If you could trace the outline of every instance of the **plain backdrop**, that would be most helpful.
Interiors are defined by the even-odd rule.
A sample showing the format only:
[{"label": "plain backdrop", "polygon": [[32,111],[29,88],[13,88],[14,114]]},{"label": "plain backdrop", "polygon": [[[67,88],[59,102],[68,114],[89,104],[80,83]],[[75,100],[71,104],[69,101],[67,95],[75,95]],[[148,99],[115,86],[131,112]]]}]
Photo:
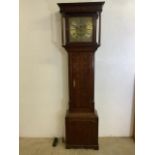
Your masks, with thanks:
[{"label": "plain backdrop", "polygon": [[[81,0],[76,1],[62,0],[20,0],[20,137],[45,137],[64,136],[64,120],[65,114],[68,104],[68,71],[67,64],[68,60],[66,51],[61,47],[60,16],[59,9],[56,3],[65,2],[85,2]],[[134,107],[134,25],[134,0],[106,0],[103,8],[102,17],[101,47],[96,51],[95,60],[95,106],[99,116],[99,137],[110,136],[131,136],[133,131]]]}]

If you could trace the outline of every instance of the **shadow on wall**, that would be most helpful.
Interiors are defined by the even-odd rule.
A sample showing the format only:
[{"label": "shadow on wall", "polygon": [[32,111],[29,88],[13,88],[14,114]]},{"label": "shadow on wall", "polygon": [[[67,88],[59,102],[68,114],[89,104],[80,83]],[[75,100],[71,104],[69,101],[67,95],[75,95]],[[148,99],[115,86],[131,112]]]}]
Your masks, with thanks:
[{"label": "shadow on wall", "polygon": [[130,136],[134,138],[135,136],[135,82],[133,88],[133,93],[132,104],[131,117],[130,131]]},{"label": "shadow on wall", "polygon": [[62,35],[61,28],[61,16],[59,12],[54,12],[56,13],[51,14],[51,41],[52,43],[55,47],[61,56],[62,74],[60,75],[62,75],[61,79],[62,87],[63,96],[62,97],[60,113],[60,117],[58,121],[59,126],[57,127],[58,129],[62,128],[62,123],[63,125],[63,136],[65,133],[64,134],[65,128],[65,117],[66,111],[68,108],[68,76],[68,57],[67,53],[63,47],[62,48],[62,44],[61,33]]}]

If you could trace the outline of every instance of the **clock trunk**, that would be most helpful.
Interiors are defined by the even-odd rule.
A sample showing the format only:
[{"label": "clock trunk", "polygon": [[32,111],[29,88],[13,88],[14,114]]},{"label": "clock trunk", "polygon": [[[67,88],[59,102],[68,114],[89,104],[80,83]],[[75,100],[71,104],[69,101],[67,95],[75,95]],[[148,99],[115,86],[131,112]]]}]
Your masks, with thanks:
[{"label": "clock trunk", "polygon": [[94,112],[94,53],[90,52],[70,52],[69,55],[69,76],[70,80],[69,85],[70,90],[69,88],[70,99],[70,105],[69,110],[72,112]]}]

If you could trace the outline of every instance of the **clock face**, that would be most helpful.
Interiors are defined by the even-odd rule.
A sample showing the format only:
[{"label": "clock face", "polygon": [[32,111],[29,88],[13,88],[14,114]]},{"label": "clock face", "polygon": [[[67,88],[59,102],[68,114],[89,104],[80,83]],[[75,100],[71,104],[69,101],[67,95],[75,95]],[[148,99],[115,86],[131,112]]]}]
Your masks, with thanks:
[{"label": "clock face", "polygon": [[72,42],[92,42],[93,30],[93,22],[92,17],[70,17],[69,20],[69,41]]}]

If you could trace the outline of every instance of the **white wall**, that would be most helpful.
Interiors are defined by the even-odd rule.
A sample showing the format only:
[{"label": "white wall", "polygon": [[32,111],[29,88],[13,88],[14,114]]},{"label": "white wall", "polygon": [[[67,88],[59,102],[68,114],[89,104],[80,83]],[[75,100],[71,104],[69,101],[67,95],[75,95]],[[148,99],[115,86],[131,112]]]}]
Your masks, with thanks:
[{"label": "white wall", "polygon": [[[64,122],[65,112],[67,108],[68,100],[67,54],[61,46],[60,19],[59,9],[56,3],[63,2],[75,2],[77,1],[60,0],[20,0],[20,137],[47,137],[60,136],[64,135]],[[130,136],[132,132],[133,119],[132,117],[134,74],[134,0],[106,0],[102,14],[102,38],[101,47],[96,51],[95,86],[95,100],[96,106],[99,116],[99,136]]]}]

